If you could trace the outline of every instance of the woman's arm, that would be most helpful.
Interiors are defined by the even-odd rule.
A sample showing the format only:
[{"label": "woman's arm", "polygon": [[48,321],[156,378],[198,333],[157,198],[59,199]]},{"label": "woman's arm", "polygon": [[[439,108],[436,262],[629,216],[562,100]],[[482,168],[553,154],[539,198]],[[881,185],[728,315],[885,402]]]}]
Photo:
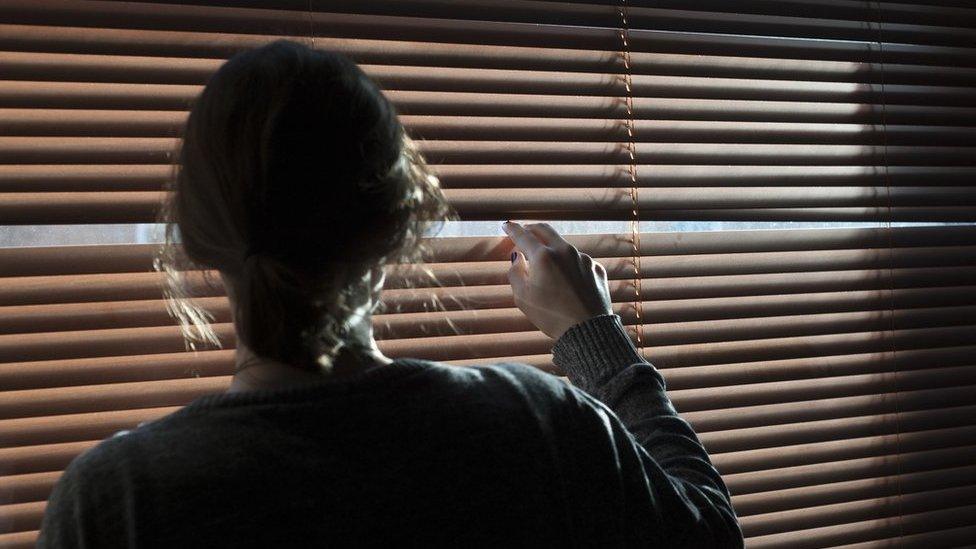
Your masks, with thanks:
[{"label": "woman's arm", "polygon": [[630,541],[665,547],[742,547],[742,536],[729,493],[692,428],[678,416],[665,391],[665,383],[659,372],[639,355],[612,307],[605,268],[561,237],[550,225],[542,223],[523,226],[507,222],[503,227],[517,248],[509,275],[516,304],[535,326],[554,339],[553,362],[579,390],[574,390],[576,405],[569,423],[558,438],[562,486],[566,487],[571,510],[580,505],[592,512],[578,514],[571,511],[574,527],[585,539],[587,528],[618,531]]},{"label": "woman's arm", "polygon": [[[581,464],[570,455],[565,458],[576,471],[568,476],[585,478],[595,474],[588,487],[580,485],[578,492],[590,497],[594,490],[608,490],[608,483],[616,493],[604,494],[603,499],[619,499],[624,520],[620,527],[626,539],[635,543],[649,542],[662,547],[741,547],[743,543],[741,531],[726,487],[692,428],[678,416],[665,392],[665,384],[659,372],[638,354],[617,315],[609,314],[591,318],[570,328],[559,338],[553,349],[553,362],[564,371],[573,385],[587,393],[578,400],[577,415],[581,426],[572,437],[598,437],[612,456],[609,464],[593,463]],[[606,467],[606,472],[582,470]]]}]

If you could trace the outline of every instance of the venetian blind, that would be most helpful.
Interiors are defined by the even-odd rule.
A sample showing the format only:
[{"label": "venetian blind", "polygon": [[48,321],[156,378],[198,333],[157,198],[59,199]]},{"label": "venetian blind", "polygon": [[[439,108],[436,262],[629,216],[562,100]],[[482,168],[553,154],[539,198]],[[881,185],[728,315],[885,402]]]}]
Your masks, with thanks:
[{"label": "venetian blind", "polygon": [[[791,0],[592,2],[513,0],[272,0],[166,3],[12,0],[0,3],[0,224],[151,223],[189,106],[209,75],[234,52],[285,37],[348,54],[384,87],[441,179],[462,219],[875,222],[881,225],[839,228],[572,235],[569,240],[607,266],[615,306],[646,357],[662,370],[677,408],[694,425],[730,488],[750,547],[949,546],[976,540],[976,291],[976,226],[946,222],[976,222],[976,12],[961,1],[892,3],[849,0]],[[226,389],[233,366],[233,328],[222,292],[204,296],[226,348],[189,354],[164,307],[148,244],[0,248],[0,547],[32,547],[50,489],[69,460],[112,433],[173,412],[196,397]],[[445,286],[410,289],[403,278],[389,277],[383,299],[397,311],[373,320],[385,354],[426,358],[459,365],[515,360],[551,370],[550,341],[518,313],[507,285],[508,249],[502,237],[435,238],[429,265]],[[424,310],[430,295],[439,295],[447,311]]]}]

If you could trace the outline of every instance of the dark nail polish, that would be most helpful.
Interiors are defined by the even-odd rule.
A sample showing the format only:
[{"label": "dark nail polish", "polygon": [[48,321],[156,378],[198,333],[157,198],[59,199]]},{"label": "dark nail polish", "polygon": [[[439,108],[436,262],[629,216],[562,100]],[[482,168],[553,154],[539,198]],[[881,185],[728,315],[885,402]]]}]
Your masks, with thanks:
[{"label": "dark nail polish", "polygon": [[517,252],[512,252],[511,255],[511,262],[514,263],[517,257]]}]

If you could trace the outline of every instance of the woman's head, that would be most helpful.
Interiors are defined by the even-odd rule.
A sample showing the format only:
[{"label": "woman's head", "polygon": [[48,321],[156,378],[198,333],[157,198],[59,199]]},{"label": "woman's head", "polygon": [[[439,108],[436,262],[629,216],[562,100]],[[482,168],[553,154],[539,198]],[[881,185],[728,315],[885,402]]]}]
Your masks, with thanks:
[{"label": "woman's head", "polygon": [[[364,314],[362,296],[382,284],[383,265],[421,260],[421,238],[430,223],[453,217],[437,184],[399,122],[394,107],[364,73],[346,57],[282,40],[233,56],[211,78],[193,106],[186,125],[170,199],[162,211],[169,241],[155,263],[168,274],[171,310],[188,329],[191,322],[214,342],[203,312],[191,306],[177,264],[182,256],[187,265],[220,271],[232,297],[237,335],[257,355],[311,370],[327,363],[343,344],[346,327]],[[172,245],[177,228],[182,251]]]}]

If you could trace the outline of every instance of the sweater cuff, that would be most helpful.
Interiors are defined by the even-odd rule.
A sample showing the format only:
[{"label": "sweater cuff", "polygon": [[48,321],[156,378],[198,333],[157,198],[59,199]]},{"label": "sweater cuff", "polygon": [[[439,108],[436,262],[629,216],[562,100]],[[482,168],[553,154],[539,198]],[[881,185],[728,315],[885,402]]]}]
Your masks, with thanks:
[{"label": "sweater cuff", "polygon": [[646,362],[637,350],[622,324],[620,317],[615,314],[606,314],[590,318],[571,327],[557,340],[552,349],[554,364],[561,369],[573,383],[584,380],[594,383],[604,376],[611,375],[633,364]]}]

